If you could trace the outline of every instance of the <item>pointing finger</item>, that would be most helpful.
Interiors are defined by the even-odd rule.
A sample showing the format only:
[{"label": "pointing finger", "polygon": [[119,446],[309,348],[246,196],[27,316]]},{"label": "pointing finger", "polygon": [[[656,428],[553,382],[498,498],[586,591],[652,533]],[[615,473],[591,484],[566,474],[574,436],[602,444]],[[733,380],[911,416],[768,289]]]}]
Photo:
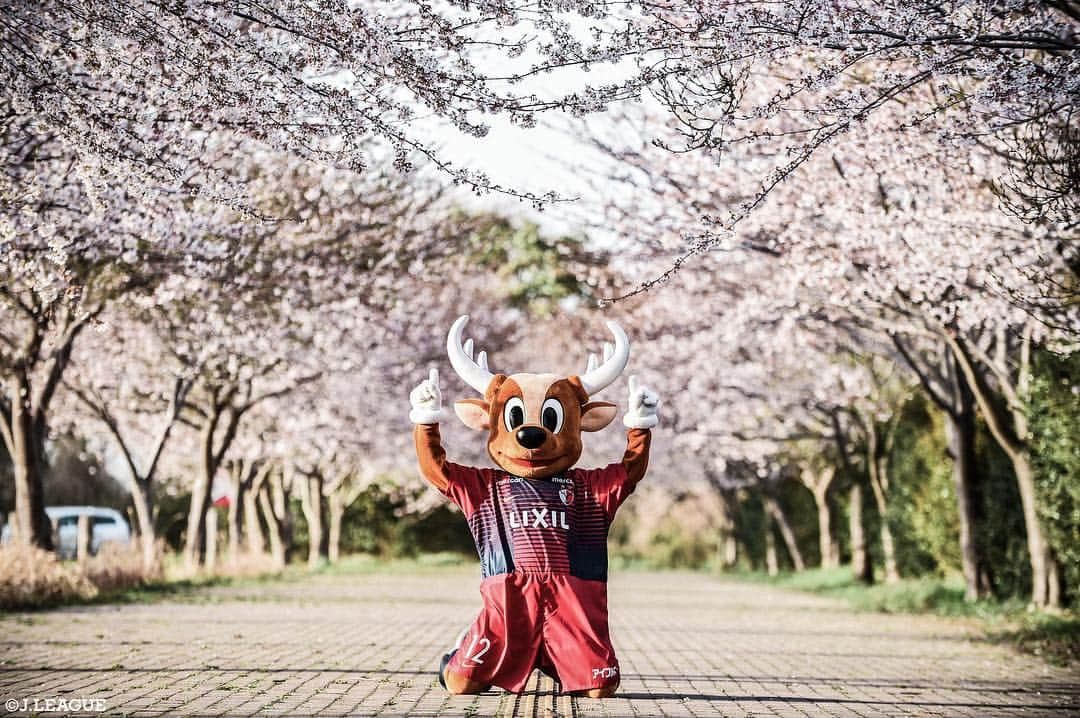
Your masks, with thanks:
[{"label": "pointing finger", "polygon": [[637,375],[631,375],[629,378],[629,392],[632,396],[636,393],[638,386],[638,379]]},{"label": "pointing finger", "polygon": [[429,373],[429,381],[436,387],[438,387],[439,379],[438,368],[431,367]]}]

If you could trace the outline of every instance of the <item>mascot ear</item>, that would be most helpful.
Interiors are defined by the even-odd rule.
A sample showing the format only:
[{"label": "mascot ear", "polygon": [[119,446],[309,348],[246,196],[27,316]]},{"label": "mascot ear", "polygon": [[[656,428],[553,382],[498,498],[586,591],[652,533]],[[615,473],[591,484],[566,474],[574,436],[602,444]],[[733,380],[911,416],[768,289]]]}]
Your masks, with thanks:
[{"label": "mascot ear", "polygon": [[583,405],[581,411],[581,429],[584,431],[593,432],[601,430],[605,427],[615,418],[617,411],[617,405],[606,402],[590,402]]},{"label": "mascot ear", "polygon": [[486,401],[479,399],[465,399],[456,401],[454,405],[455,412],[465,425],[475,430],[489,430],[489,405]]}]

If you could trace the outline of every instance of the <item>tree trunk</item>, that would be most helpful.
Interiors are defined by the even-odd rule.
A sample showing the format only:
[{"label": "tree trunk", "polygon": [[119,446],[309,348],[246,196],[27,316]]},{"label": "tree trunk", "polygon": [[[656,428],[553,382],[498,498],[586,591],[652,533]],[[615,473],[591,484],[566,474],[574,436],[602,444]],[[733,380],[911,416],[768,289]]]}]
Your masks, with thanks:
[{"label": "tree trunk", "polygon": [[18,530],[14,532],[20,544],[31,545],[47,550],[53,549],[51,525],[44,508],[43,476],[44,472],[44,437],[35,429],[30,402],[30,386],[27,377],[20,372],[10,379],[8,391],[11,411],[10,431],[15,493],[15,511]]},{"label": "tree trunk", "polygon": [[255,488],[245,491],[243,497],[243,507],[244,533],[248,552],[257,555],[265,552],[265,540],[263,535],[258,513],[258,498]]},{"label": "tree trunk", "polygon": [[829,494],[836,475],[836,466],[827,466],[820,472],[814,470],[809,463],[805,463],[800,466],[800,480],[812,493],[817,511],[819,535],[819,550],[822,568],[836,567],[839,563],[839,553],[831,532],[831,510],[829,504]]},{"label": "tree trunk", "polygon": [[239,495],[235,499],[231,497],[227,512],[228,552],[229,557],[233,559],[237,558],[240,553],[241,531],[242,506]]},{"label": "tree trunk", "polygon": [[326,555],[326,537],[324,533],[323,508],[323,497],[322,492],[323,480],[321,475],[317,472],[313,474],[304,476],[299,486],[301,498],[301,504],[307,524],[308,532],[308,561],[309,567],[316,567]]},{"label": "tree trunk", "polygon": [[867,421],[867,455],[868,475],[879,517],[879,531],[884,561],[885,577],[886,583],[898,583],[900,579],[896,558],[895,545],[889,522],[887,501],[888,483],[886,464],[889,458],[879,440],[877,428],[871,416]]},{"label": "tree trunk", "polygon": [[267,525],[272,557],[279,568],[284,568],[287,564],[289,556],[289,546],[291,539],[291,528],[287,508],[287,503],[281,473],[273,470],[267,478],[268,485],[264,485],[259,492],[259,503]]},{"label": "tree trunk", "polygon": [[989,588],[986,584],[977,534],[979,515],[977,496],[977,473],[975,450],[976,427],[974,413],[969,401],[961,404],[960,412],[945,412],[946,439],[953,462],[952,471],[958,511],[962,571],[965,583],[965,601],[975,601],[985,595]]},{"label": "tree trunk", "polygon": [[1022,504],[1032,575],[1032,603],[1038,608],[1057,607],[1050,599],[1060,599],[1058,586],[1051,587],[1051,576],[1056,580],[1057,570],[1048,545],[1044,536],[1037,508],[1035,473],[1027,451],[1021,450],[1008,453],[1014,468]]},{"label": "tree trunk", "polygon": [[835,546],[832,539],[831,524],[831,511],[828,500],[827,490],[823,491],[814,491],[813,494],[817,513],[819,533],[819,549],[821,556],[821,567],[826,568],[835,568],[838,564],[838,556],[834,553]]},{"label": "tree trunk", "polygon": [[772,517],[779,529],[796,571],[801,571],[805,569],[805,565],[792,530],[784,512],[774,497],[766,495],[765,504],[767,513]]},{"label": "tree trunk", "polygon": [[334,491],[328,498],[329,522],[328,553],[328,558],[331,563],[336,563],[340,557],[340,546],[342,519],[346,508],[340,491]]},{"label": "tree trunk", "polygon": [[185,562],[188,569],[193,571],[197,570],[202,563],[205,556],[205,516],[210,507],[210,491],[209,484],[211,480],[203,474],[197,479],[192,492],[185,541]]},{"label": "tree trunk", "polygon": [[719,494],[722,504],[722,512],[717,551],[718,565],[723,569],[730,569],[736,566],[738,558],[737,542],[735,534],[735,497],[729,492],[720,490]]},{"label": "tree trunk", "polygon": [[1062,582],[1058,562],[1051,550],[1048,560],[1048,605],[1055,608],[1061,605],[1061,596]]},{"label": "tree trunk", "polygon": [[211,506],[207,511],[205,519],[205,535],[206,539],[205,554],[205,569],[207,573],[212,575],[216,569],[216,563],[218,552],[218,513],[216,507]]},{"label": "tree trunk", "polygon": [[722,546],[722,565],[729,570],[735,568],[738,562],[738,543],[734,531],[730,531],[723,537]]},{"label": "tree trunk", "polygon": [[779,568],[773,529],[773,519],[771,513],[766,510],[764,521],[764,529],[766,565],[768,576],[776,576],[779,574]]},{"label": "tree trunk", "polygon": [[137,522],[142,555],[142,564],[144,573],[149,576],[157,572],[157,566],[156,538],[152,512],[152,498],[150,494],[150,486],[132,477],[131,484],[131,496]]},{"label": "tree trunk", "polygon": [[216,469],[213,447],[213,440],[218,418],[216,414],[205,422],[200,438],[201,461],[200,470],[192,490],[185,542],[185,562],[189,571],[197,570],[205,557],[205,519],[210,506],[212,485]]},{"label": "tree trunk", "polygon": [[[319,554],[321,561],[328,561],[329,541],[328,520],[325,515],[321,517],[323,526],[321,538],[319,546]],[[321,502],[325,505],[325,501]]]},{"label": "tree trunk", "polygon": [[246,486],[245,475],[247,468],[244,462],[237,462],[230,470],[230,487],[229,504],[227,514],[228,547],[227,551],[230,559],[234,560],[240,555],[241,525],[244,495]]},{"label": "tree trunk", "polygon": [[[1008,401],[1010,389],[1013,393],[1014,405],[1004,410],[1000,409],[995,395],[969,354],[963,340],[953,334],[948,336],[956,360],[965,376],[990,432],[1009,458],[1014,469],[1022,505],[1032,576],[1032,604],[1038,608],[1056,607],[1050,603],[1052,597],[1058,596],[1058,590],[1050,587],[1051,575],[1056,573],[1049,545],[1046,541],[1038,512],[1034,469],[1029,456],[1027,422],[1022,403],[1028,394],[1029,372],[1030,333],[1026,331],[1020,351],[1020,365],[1015,387],[1009,387],[1004,372],[997,370],[998,380]],[[994,366],[984,362],[983,366],[994,372]],[[1004,353],[1004,336],[999,345]]]},{"label": "tree trunk", "polygon": [[898,583],[901,579],[897,565],[895,545],[892,533],[888,524],[887,515],[880,507],[881,515],[879,530],[879,535],[881,542],[884,561],[885,577],[886,582],[892,584]]},{"label": "tree trunk", "polygon": [[873,584],[873,566],[868,557],[863,519],[863,494],[861,482],[857,479],[852,482],[849,492],[849,530],[851,546],[852,568],[855,578],[867,584]]},{"label": "tree trunk", "polygon": [[275,564],[280,568],[286,565],[281,523],[274,511],[269,494],[270,490],[265,487],[259,492],[258,498],[260,507],[268,526],[268,533],[270,545],[270,552]]}]

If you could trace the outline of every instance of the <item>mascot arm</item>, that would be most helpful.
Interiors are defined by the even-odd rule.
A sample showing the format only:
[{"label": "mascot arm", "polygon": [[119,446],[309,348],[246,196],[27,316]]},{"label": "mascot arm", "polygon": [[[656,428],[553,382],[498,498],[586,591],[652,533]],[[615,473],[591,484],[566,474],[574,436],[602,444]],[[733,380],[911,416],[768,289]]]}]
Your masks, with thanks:
[{"label": "mascot arm", "polygon": [[450,482],[450,464],[447,460],[445,451],[442,446],[438,424],[415,424],[414,429],[414,439],[416,452],[421,473],[425,479],[441,492],[445,493]]},{"label": "mascot arm", "polygon": [[628,488],[635,486],[645,475],[648,465],[651,436],[651,429],[635,429],[628,431],[627,447],[622,460],[623,465],[626,471]]}]

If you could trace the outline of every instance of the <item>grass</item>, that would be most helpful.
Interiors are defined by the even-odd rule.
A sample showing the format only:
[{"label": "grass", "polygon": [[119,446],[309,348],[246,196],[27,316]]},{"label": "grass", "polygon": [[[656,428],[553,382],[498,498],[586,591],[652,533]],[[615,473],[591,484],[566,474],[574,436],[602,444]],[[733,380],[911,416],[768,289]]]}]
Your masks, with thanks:
[{"label": "grass", "polygon": [[44,611],[64,606],[147,603],[161,600],[192,597],[205,588],[268,580],[276,580],[276,576],[236,578],[225,576],[199,576],[190,578],[157,578],[134,585],[107,591],[102,591],[90,596],[67,595],[61,598],[53,598],[0,610],[0,618],[14,611],[23,612]]},{"label": "grass", "polygon": [[337,576],[384,574],[427,574],[444,571],[448,568],[467,566],[471,563],[459,554],[438,553],[412,558],[400,558],[388,559],[360,554],[343,557],[339,562],[332,564],[326,562],[314,568],[309,567],[306,562],[292,563],[284,568],[251,575],[236,576],[222,575],[188,577],[165,579],[107,594],[103,594],[91,599],[89,603],[140,603],[171,599],[198,598],[203,589],[215,587],[252,587],[271,582],[297,582],[316,575]]},{"label": "grass", "polygon": [[324,564],[314,571],[323,575],[366,575],[375,573],[399,575],[406,574],[427,574],[443,572],[449,569],[475,569],[479,572],[476,559],[459,553],[447,552],[439,552],[408,558],[385,558],[364,554],[355,554],[344,557],[334,564]]},{"label": "grass", "polygon": [[1075,614],[1058,615],[1034,613],[1020,616],[1017,627],[990,632],[987,638],[993,642],[1012,644],[1024,652],[1042,657],[1053,665],[1070,666],[1080,665],[1080,618]]},{"label": "grass", "polygon": [[1023,652],[1042,657],[1054,665],[1064,666],[1080,664],[1080,615],[1073,611],[1050,613],[1029,610],[1025,601],[1019,599],[964,601],[964,580],[960,577],[903,579],[899,583],[866,585],[855,580],[849,568],[842,567],[833,569],[814,569],[772,577],[760,572],[739,572],[728,575],[744,580],[841,599],[858,610],[888,613],[921,614],[971,618],[978,621],[988,641],[1012,645]]},{"label": "grass", "polygon": [[[165,600],[192,600],[204,597],[203,589],[218,587],[251,587],[270,582],[296,582],[315,575],[341,576],[383,574],[428,574],[456,569],[475,568],[475,561],[461,554],[447,552],[422,555],[414,558],[384,558],[362,554],[347,556],[334,564],[324,563],[314,568],[309,567],[306,562],[290,564],[283,569],[268,569],[257,572],[246,571],[238,575],[221,574],[213,575],[184,575],[181,557],[171,554],[165,557],[163,575],[131,585],[93,592],[56,592],[0,610],[0,617],[13,611],[42,611],[68,605],[88,605],[149,603]],[[71,562],[54,562],[60,568],[66,568]]]}]

